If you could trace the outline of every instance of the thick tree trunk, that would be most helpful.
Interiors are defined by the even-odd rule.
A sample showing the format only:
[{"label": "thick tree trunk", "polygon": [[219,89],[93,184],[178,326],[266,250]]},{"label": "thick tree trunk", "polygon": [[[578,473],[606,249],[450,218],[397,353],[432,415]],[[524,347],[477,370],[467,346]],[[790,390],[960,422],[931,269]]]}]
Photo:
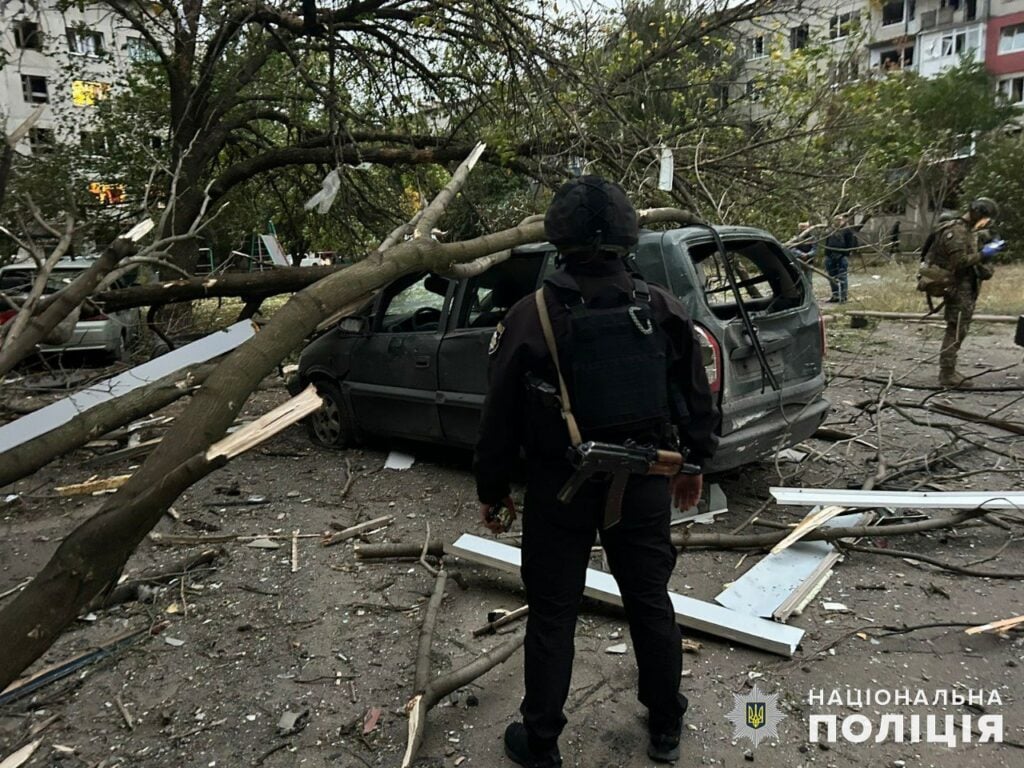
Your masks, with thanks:
[{"label": "thick tree trunk", "polygon": [[302,289],[333,273],[343,269],[345,265],[310,267],[284,267],[263,272],[247,273],[232,273],[210,277],[197,277],[190,279],[180,279],[100,292],[94,295],[93,299],[109,311],[141,306],[190,301],[207,298],[232,297],[241,297],[246,299],[263,298],[284,293],[291,293]]},{"label": "thick tree trunk", "polygon": [[44,340],[54,328],[92,293],[105,275],[122,260],[136,251],[136,245],[128,240],[119,238],[109,245],[98,259],[69,285],[54,296],[41,312],[31,318],[22,332],[16,339],[5,344],[0,351],[0,376],[5,375],[34,350],[36,344]]},{"label": "thick tree trunk", "polygon": [[179,371],[129,392],[121,397],[106,401],[81,413],[66,423],[47,433],[0,454],[0,488],[28,475],[44,466],[55,458],[134,420],[163,408],[190,392],[194,386],[202,383],[215,367],[216,363],[208,363],[189,370]]},{"label": "thick tree trunk", "polygon": [[84,606],[116,578],[131,553],[181,492],[223,463],[206,461],[202,454],[211,443],[223,436],[250,394],[267,374],[315,329],[319,321],[347,303],[403,275],[420,270],[437,270],[543,237],[543,226],[538,223],[460,243],[442,244],[428,239],[409,241],[390,250],[382,259],[367,259],[332,275],[299,293],[273,315],[267,327],[220,364],[148,460],[119,491],[106,502],[99,512],[72,532],[33,581],[0,609],[0,631],[8,651],[0,657],[0,689],[12,680],[48,648],[67,624],[74,620]]}]

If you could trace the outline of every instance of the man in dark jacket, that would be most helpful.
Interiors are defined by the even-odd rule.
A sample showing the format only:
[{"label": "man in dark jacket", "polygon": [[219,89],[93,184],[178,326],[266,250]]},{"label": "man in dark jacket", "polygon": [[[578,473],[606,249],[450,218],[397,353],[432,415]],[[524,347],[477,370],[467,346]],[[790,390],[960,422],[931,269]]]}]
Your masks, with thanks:
[{"label": "man in dark jacket", "polygon": [[[597,531],[622,595],[639,669],[638,698],[649,709],[649,756],[664,763],[676,760],[686,699],[679,692],[681,665],[680,633],[666,588],[677,558],[669,530],[671,497],[683,509],[697,502],[703,485],[699,473],[668,478],[632,474],[626,485],[617,522],[607,520],[608,481],[588,481],[568,504],[556,497],[574,471],[566,456],[572,440],[563,410],[585,439],[671,448],[671,425],[677,427],[690,462],[699,466],[711,458],[717,445],[718,414],[711,396],[694,327],[678,299],[630,275],[623,257],[638,243],[637,214],[619,186],[590,175],[570,182],[557,191],[545,218],[546,237],[559,249],[562,268],[545,281],[542,295],[557,350],[558,367],[548,347],[535,295],[517,302],[497,328],[491,343],[490,383],[475,460],[482,520],[495,533],[506,527],[488,513],[502,503],[515,515],[508,477],[522,447],[526,454],[527,474],[521,572],[530,608],[525,645],[525,695],[520,708],[524,721],[510,724],[505,734],[506,755],[522,766],[541,768],[561,766],[557,740],[567,721],[562,710],[570,687],[576,619],[592,547]],[[568,403],[558,396],[560,373],[568,391]]]},{"label": "man in dark jacket", "polygon": [[848,225],[846,217],[839,215],[833,221],[833,230],[826,238],[824,246],[826,271],[831,279],[831,297],[828,301],[832,303],[845,303],[848,298],[848,276],[849,258],[857,244],[856,236],[853,231]]}]

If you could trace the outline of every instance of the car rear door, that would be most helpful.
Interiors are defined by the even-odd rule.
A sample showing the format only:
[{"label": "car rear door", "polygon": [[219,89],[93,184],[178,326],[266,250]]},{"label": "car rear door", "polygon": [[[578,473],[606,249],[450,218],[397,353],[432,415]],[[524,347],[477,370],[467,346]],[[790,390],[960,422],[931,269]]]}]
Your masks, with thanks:
[{"label": "car rear door", "polygon": [[456,445],[471,446],[476,444],[484,399],[488,388],[488,347],[495,328],[508,309],[519,300],[531,294],[539,285],[541,270],[551,251],[530,250],[519,254],[462,283],[451,319],[451,329],[441,342],[439,357],[438,409],[445,441]]},{"label": "car rear door", "polygon": [[368,434],[380,434],[438,441],[442,436],[436,401],[438,381],[438,352],[455,286],[454,282],[436,275],[418,274],[401,279],[384,291],[372,320],[372,331],[352,350],[350,370],[342,385],[348,392],[357,426]]}]

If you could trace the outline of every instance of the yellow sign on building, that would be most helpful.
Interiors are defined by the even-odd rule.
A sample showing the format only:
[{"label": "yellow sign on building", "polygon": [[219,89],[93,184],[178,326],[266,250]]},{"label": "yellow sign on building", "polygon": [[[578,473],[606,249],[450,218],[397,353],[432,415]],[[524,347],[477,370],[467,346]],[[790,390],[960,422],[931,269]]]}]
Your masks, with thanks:
[{"label": "yellow sign on building", "polygon": [[97,81],[92,81],[74,80],[72,83],[72,100],[74,105],[79,106],[94,106],[97,101],[105,98],[110,89],[110,84]]}]

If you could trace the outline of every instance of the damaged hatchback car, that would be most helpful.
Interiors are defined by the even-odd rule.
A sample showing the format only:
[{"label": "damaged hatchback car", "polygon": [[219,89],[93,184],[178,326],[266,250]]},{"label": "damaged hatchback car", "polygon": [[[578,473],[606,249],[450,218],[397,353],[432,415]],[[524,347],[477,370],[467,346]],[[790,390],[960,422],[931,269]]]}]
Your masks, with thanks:
[{"label": "damaged hatchback car", "polygon": [[[324,398],[325,406],[308,420],[310,436],[318,444],[343,448],[365,435],[379,435],[469,447],[475,444],[487,385],[488,345],[494,329],[509,307],[535,290],[555,268],[555,250],[548,243],[517,248],[509,259],[472,278],[453,279],[434,274],[410,274],[385,287],[362,313],[344,320],[304,348],[290,388],[294,394],[312,382]],[[824,396],[825,329],[808,278],[784,248],[769,233],[751,228],[722,226],[714,229],[696,227],[642,232],[634,260],[643,279],[666,287],[684,303],[695,323],[710,385],[722,411],[720,447],[708,471],[722,471],[758,460],[807,438],[817,429],[830,407]]]}]

